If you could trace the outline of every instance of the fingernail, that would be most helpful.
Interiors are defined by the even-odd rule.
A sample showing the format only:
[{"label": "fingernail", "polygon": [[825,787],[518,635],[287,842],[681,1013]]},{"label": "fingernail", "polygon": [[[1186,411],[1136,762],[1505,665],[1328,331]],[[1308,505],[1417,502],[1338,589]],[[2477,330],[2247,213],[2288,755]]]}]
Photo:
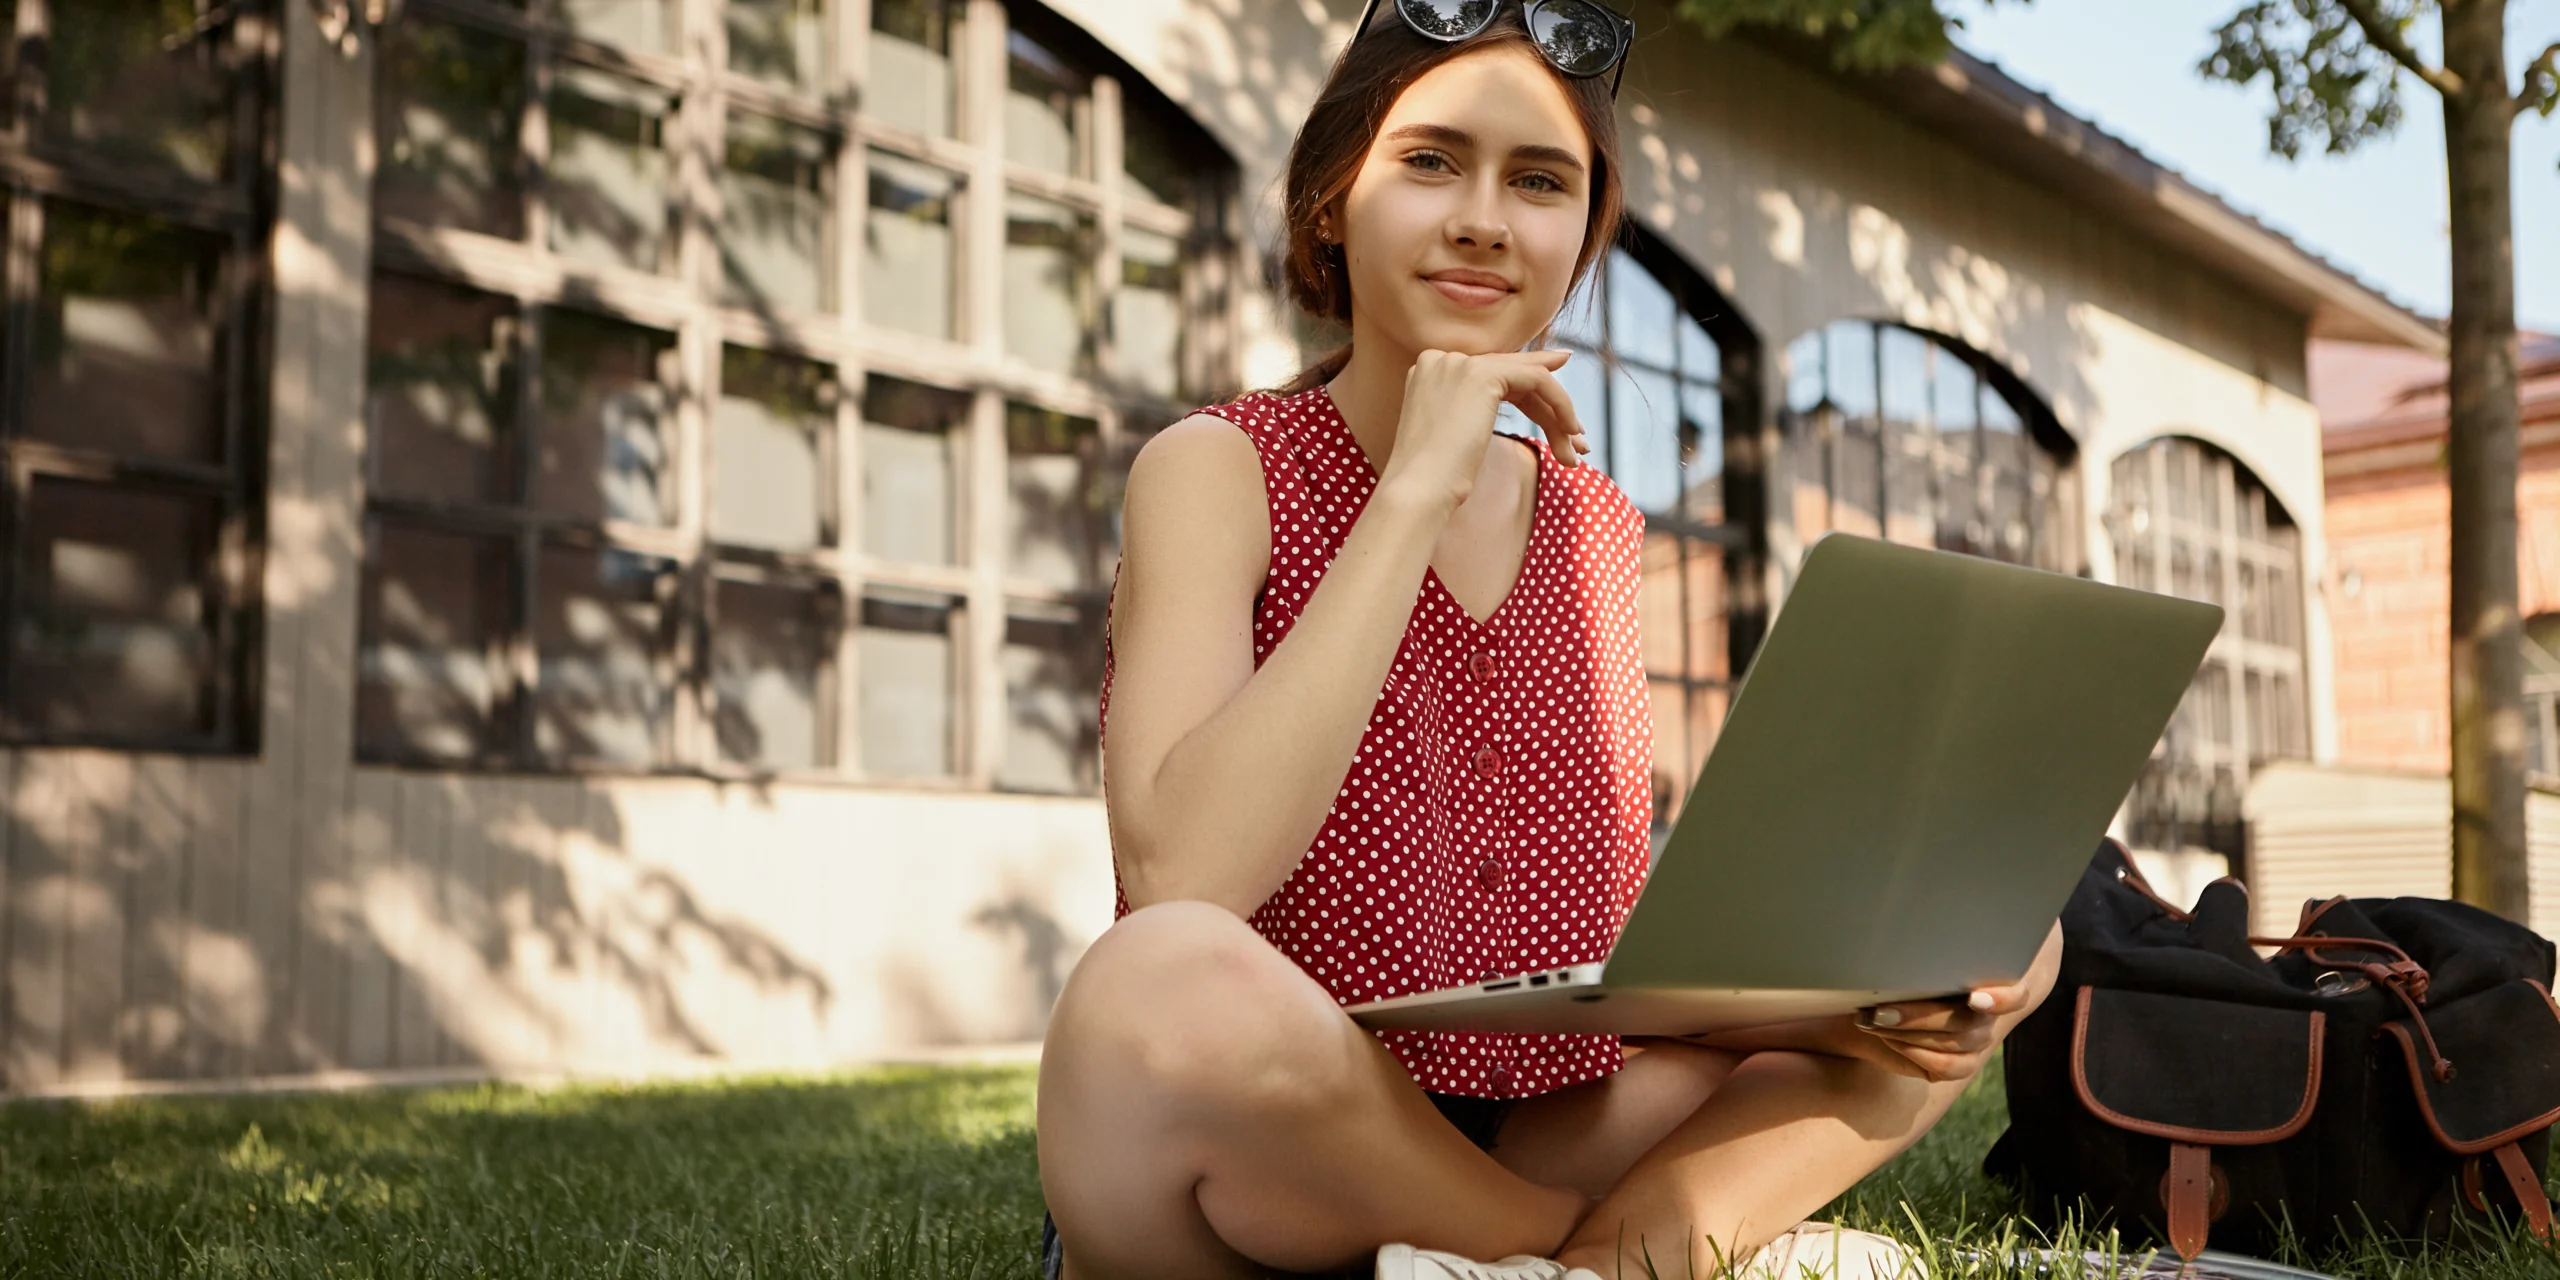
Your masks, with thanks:
[{"label": "fingernail", "polygon": [[1995,1003],[1994,999],[1988,992],[1976,991],[1969,996],[1969,1004],[1974,1010],[1986,1012],[1990,1011]]},{"label": "fingernail", "polygon": [[1874,1014],[1872,1020],[1877,1026],[1890,1028],[1898,1026],[1903,1020],[1903,1016],[1899,1010],[1890,1008],[1880,1008]]}]

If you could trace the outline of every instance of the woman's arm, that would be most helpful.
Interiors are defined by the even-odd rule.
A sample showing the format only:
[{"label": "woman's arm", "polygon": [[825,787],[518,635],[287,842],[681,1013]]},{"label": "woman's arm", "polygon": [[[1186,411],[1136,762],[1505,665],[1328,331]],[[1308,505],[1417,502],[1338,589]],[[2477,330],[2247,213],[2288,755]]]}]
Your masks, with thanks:
[{"label": "woman's arm", "polygon": [[1253,599],[1267,572],[1271,530],[1258,457],[1248,437],[1224,421],[1198,414],[1149,440],[1132,465],[1125,498],[1123,561],[1111,618],[1115,665],[1111,724],[1104,764],[1113,849],[1131,907],[1177,899],[1207,900],[1247,915],[1285,880],[1326,816],[1397,650],[1446,512],[1382,484],[1372,496],[1282,644],[1257,668],[1253,667]]},{"label": "woman's arm", "polygon": [[1281,886],[1320,829],[1362,738],[1401,640],[1439,534],[1484,467],[1496,409],[1508,400],[1546,430],[1565,459],[1583,447],[1569,400],[1550,372],[1565,359],[1560,351],[1469,355],[1426,350],[1409,373],[1393,453],[1356,522],[1280,646],[1255,668],[1251,627],[1254,595],[1268,569],[1271,532],[1259,461],[1250,440],[1228,423],[1201,414],[1151,439],[1133,463],[1125,497],[1123,558],[1113,610],[1114,686],[1104,766],[1106,805],[1122,888],[1132,908],[1172,899],[1206,900],[1247,915]]}]

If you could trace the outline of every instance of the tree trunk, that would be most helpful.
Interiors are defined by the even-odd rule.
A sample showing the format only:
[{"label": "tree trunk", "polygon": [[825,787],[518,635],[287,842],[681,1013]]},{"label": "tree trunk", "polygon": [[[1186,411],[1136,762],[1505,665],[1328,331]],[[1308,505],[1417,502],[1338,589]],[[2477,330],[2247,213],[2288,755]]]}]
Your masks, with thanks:
[{"label": "tree trunk", "polygon": [[2518,363],[2512,242],[2511,133],[2513,110],[2504,61],[2506,0],[2446,0],[2442,9],[2444,67],[2463,81],[2444,101],[2451,240],[2450,379],[2450,676],[2453,893],[2456,898],[2524,922],[2530,909],[2526,853],[2522,663],[2517,561]]}]

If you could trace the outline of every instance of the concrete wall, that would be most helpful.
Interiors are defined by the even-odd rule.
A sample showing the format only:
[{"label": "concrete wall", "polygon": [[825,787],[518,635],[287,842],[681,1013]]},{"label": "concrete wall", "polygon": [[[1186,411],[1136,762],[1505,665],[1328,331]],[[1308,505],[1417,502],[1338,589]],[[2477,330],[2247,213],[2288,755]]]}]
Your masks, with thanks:
[{"label": "concrete wall", "polygon": [[[0,756],[6,865],[0,1057],[11,1093],[112,1089],[143,1081],[379,1070],[670,1071],[692,1064],[817,1065],[941,1044],[1036,1038],[1059,981],[1111,913],[1107,839],[1099,802],[678,779],[501,778],[396,773],[351,765],[369,208],[369,66],[322,48],[306,6],[287,4],[281,225],[277,228],[263,751],[254,760],[190,759],[38,750]],[[1784,376],[1773,358],[1794,335],[1841,317],[1889,317],[1949,333],[2004,360],[2050,401],[2082,447],[2089,556],[2103,578],[2106,463],[2119,451],[2164,432],[2201,436],[2245,460],[2303,523],[2312,582],[2323,556],[2317,427],[2302,394],[2303,322],[1787,62],[1747,46],[1704,44],[1651,3],[1624,95],[1632,212],[1717,280],[1768,344],[1771,403]],[[1357,7],[1304,0],[1071,0],[1064,9],[1190,109],[1241,159],[1255,246],[1269,245],[1286,144]],[[1273,306],[1248,304],[1244,377],[1260,386],[1293,371],[1300,356]],[[2325,615],[2314,597],[2311,697],[2317,740],[2331,742]],[[1797,548],[1783,526],[1774,530],[1781,576]]]}]

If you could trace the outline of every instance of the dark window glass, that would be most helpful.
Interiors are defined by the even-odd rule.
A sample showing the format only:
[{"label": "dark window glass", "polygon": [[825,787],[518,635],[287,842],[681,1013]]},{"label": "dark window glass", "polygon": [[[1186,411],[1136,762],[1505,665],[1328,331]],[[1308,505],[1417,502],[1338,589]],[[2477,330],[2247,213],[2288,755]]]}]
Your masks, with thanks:
[{"label": "dark window glass", "polygon": [[1175,122],[1179,113],[1166,105],[1123,98],[1124,139],[1123,150],[1124,177],[1143,195],[1165,205],[1188,209],[1193,205],[1198,162],[1189,145],[1180,140],[1181,127]]},{"label": "dark window glass", "polygon": [[663,525],[673,520],[668,470],[671,397],[665,383],[675,341],[670,334],[577,311],[553,310],[544,314],[540,420],[531,501],[537,506],[580,517]]},{"label": "dark window glass", "polygon": [[1001,660],[1007,697],[1006,738],[996,781],[1005,788],[1052,792],[1086,792],[1099,786],[1098,698],[1100,663],[1099,619],[1015,615],[1007,621]]},{"label": "dark window glass", "polygon": [[754,115],[731,114],[722,195],[721,253],[727,302],[761,312],[831,310],[829,235],[831,139],[818,131]]},{"label": "dark window glass", "polygon": [[924,564],[956,564],[958,547],[958,498],[966,423],[972,401],[968,395],[874,374],[866,382],[863,415],[863,552],[878,560]]},{"label": "dark window glass", "polygon": [[221,513],[210,496],[39,478],[30,490],[20,571],[12,716],[23,727],[48,737],[116,741],[199,739],[214,729],[213,687],[216,661],[214,564]]},{"label": "dark window glass", "polygon": [[713,489],[710,532],[721,543],[803,551],[821,545],[827,528],[826,496],[834,489],[828,474],[837,392],[833,368],[815,362],[746,348],[728,347],[723,356],[721,397],[713,418]]},{"label": "dark window glass", "polygon": [[514,335],[518,317],[513,300],[411,277],[376,275],[370,307],[368,387],[369,481],[376,492],[402,496],[496,503],[510,501],[513,489]]},{"label": "dark window glass", "polygon": [[957,337],[955,202],[963,183],[955,174],[878,150],[869,153],[863,280],[864,318],[871,325],[942,339]]},{"label": "dark window glass", "polygon": [[222,455],[221,266],[225,244],[220,237],[178,228],[154,219],[57,202],[47,204],[29,434],[66,445],[121,454],[212,461]]},{"label": "dark window glass", "polygon": [[858,648],[860,677],[857,696],[863,773],[875,778],[925,778],[949,776],[954,772],[956,661],[953,627],[959,612],[957,602],[944,598],[872,597],[863,602]]},{"label": "dark window glass", "polygon": [[358,751],[364,759],[485,762],[511,754],[509,722],[504,718],[511,686],[506,648],[514,610],[514,547],[505,537],[465,534],[377,520],[364,594],[358,693]]},{"label": "dark window glass", "polygon": [[1182,387],[1184,311],[1182,293],[1182,246],[1175,238],[1130,226],[1121,237],[1122,280],[1112,297],[1112,329],[1121,381],[1142,392],[1166,398],[1178,397]]},{"label": "dark window glass", "polygon": [[554,252],[579,261],[656,273],[674,265],[670,229],[670,160],[665,134],[674,112],[674,99],[659,89],[599,72],[564,66],[556,71],[550,99],[551,153],[548,169],[549,241]]},{"label": "dark window glass", "polygon": [[676,573],[674,562],[623,550],[545,546],[537,572],[535,748],[544,758],[643,768],[667,760],[669,718],[673,701],[674,675],[669,645]]},{"label": "dark window glass", "polygon": [[186,0],[56,0],[48,6],[51,28],[45,44],[48,135],[54,142],[91,158],[165,166],[208,182],[225,176],[231,151],[230,54],[234,18],[242,6],[191,3]]},{"label": "dark window glass", "polygon": [[1006,408],[1008,498],[1006,510],[1009,527],[1007,571],[1011,577],[1069,590],[1099,588],[1105,579],[1109,514],[1104,508],[1100,477],[1100,440],[1095,421],[1011,402]]},{"label": "dark window glass", "polygon": [[1005,304],[1002,321],[1007,353],[1044,371],[1080,375],[1090,370],[1094,348],[1093,276],[1094,225],[1092,216],[1069,205],[1016,192],[1008,195],[1003,270]]},{"label": "dark window glass", "polygon": [[893,126],[932,136],[947,136],[953,132],[954,77],[952,59],[964,7],[959,0],[873,0],[864,111]]},{"label": "dark window glass", "polygon": [[382,216],[463,229],[511,239],[524,233],[518,133],[524,103],[525,53],[520,42],[469,30],[410,19],[392,26],[383,45],[377,124],[380,163],[376,180],[376,211]]},{"label": "dark window glass", "polygon": [[829,672],[833,665],[836,611],[827,593],[817,588],[722,581],[718,586],[711,659],[715,733],[722,759],[735,764],[764,769],[810,769],[832,763],[828,735]]},{"label": "dark window glass", "polygon": [[829,11],[826,0],[728,0],[724,10],[728,41],[727,55],[729,71],[782,88],[803,92],[819,90],[824,84]]},{"label": "dark window glass", "polygon": [[1019,28],[1008,31],[1008,77],[1003,119],[1006,158],[1030,167],[1060,174],[1084,176],[1090,114],[1091,74]]}]

